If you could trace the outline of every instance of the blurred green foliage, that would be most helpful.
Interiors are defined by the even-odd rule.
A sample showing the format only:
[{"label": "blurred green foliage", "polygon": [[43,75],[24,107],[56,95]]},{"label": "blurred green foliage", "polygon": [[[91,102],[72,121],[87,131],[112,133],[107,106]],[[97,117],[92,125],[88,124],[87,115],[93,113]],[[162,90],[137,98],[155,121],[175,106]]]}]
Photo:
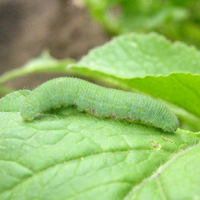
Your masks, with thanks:
[{"label": "blurred green foliage", "polygon": [[199,49],[200,45],[200,1],[196,0],[131,0],[133,1],[127,0],[84,0],[87,7],[92,17],[100,23],[110,35],[116,35],[134,31],[135,32],[141,32],[145,33],[152,32],[157,32],[164,35],[168,38],[174,41],[177,40],[183,41],[189,44],[196,45]]}]

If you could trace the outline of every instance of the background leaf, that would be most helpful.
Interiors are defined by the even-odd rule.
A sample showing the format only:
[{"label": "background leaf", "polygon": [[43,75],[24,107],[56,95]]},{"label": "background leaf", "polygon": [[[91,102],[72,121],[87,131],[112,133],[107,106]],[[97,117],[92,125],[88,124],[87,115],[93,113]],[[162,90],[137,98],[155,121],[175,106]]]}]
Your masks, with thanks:
[{"label": "background leaf", "polygon": [[74,60],[67,58],[69,59],[65,59],[59,60],[55,58],[51,57],[51,56],[48,51],[43,51],[40,56],[32,59],[26,63],[23,67],[6,72],[0,76],[0,84],[1,84],[14,78],[21,77],[19,76],[24,76],[30,74],[37,73],[52,72],[56,73],[63,72],[65,71],[66,64],[67,65],[74,62]]},{"label": "background leaf", "polygon": [[194,47],[190,47],[182,43],[178,42],[172,43],[164,37],[157,34],[153,33],[146,35],[142,34],[132,33],[133,34],[128,34],[114,38],[112,41],[102,46],[90,51],[88,55],[84,56],[77,64],[72,64],[68,66],[69,68],[74,66],[75,67],[83,68],[85,67],[91,70],[95,70],[109,75],[116,76],[122,78],[129,78],[140,77],[142,78],[148,75],[152,75],[156,76],[163,75],[168,75],[173,72],[185,73],[189,72],[195,74],[200,74],[200,52]]},{"label": "background leaf", "polygon": [[189,47],[179,42],[173,44],[171,43],[163,37],[155,34],[144,35],[135,33],[118,37],[101,47],[94,49],[86,56],[76,64],[72,64],[68,66],[69,72],[91,78],[95,80],[101,81],[109,85],[126,90],[148,94],[156,98],[159,98],[182,108],[199,118],[200,117],[199,102],[200,104],[199,97],[200,92],[199,88],[200,80],[200,52],[193,47]]}]

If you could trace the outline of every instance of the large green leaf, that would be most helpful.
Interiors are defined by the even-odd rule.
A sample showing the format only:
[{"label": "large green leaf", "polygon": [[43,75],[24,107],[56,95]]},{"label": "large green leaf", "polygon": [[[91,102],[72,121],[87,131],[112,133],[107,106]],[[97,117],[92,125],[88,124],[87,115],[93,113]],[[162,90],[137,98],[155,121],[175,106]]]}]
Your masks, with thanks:
[{"label": "large green leaf", "polygon": [[92,50],[88,55],[84,57],[76,64],[69,65],[67,68],[70,72],[94,79],[125,90],[135,91],[145,93],[157,98],[163,99],[164,100],[186,110],[199,118],[200,116],[200,107],[199,109],[200,101],[200,92],[199,88],[200,82],[200,52],[194,47],[190,47],[179,42],[173,44],[163,37],[156,34],[143,35],[134,33],[118,37],[105,45]]},{"label": "large green leaf", "polygon": [[[0,112],[0,128],[0,200],[31,200],[35,199],[48,200],[77,199],[103,199],[109,199],[114,200],[126,198],[127,199],[139,198],[144,199],[164,199],[178,199],[183,197],[190,199],[200,196],[199,165],[200,161],[199,146],[199,136],[190,132],[184,131],[179,129],[175,134],[166,133],[158,129],[140,124],[132,124],[123,120],[101,119],[79,112],[75,107],[64,108],[58,109],[47,114],[43,114],[32,122],[24,122],[15,106],[12,109]],[[0,101],[0,105],[10,105],[11,100],[13,100],[13,104],[20,105],[29,91],[22,92],[20,91],[9,95]]]}]

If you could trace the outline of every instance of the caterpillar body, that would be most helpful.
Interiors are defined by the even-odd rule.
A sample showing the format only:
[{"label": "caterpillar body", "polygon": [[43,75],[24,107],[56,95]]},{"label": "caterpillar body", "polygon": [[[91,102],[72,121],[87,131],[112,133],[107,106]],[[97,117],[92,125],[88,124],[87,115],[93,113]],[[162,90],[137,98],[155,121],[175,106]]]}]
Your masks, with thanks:
[{"label": "caterpillar body", "polygon": [[76,105],[80,111],[86,111],[94,115],[101,117],[109,117],[122,118],[135,121],[140,121],[145,124],[160,128],[167,132],[175,132],[179,125],[179,123],[175,115],[167,108],[158,101],[154,99],[147,96],[135,93],[122,91],[121,90],[105,88],[80,79],[63,77],[51,80],[46,82],[31,92],[27,97],[21,109],[21,115],[24,120],[32,121],[36,115],[52,108],[56,109],[62,106],[66,107],[70,105]]}]

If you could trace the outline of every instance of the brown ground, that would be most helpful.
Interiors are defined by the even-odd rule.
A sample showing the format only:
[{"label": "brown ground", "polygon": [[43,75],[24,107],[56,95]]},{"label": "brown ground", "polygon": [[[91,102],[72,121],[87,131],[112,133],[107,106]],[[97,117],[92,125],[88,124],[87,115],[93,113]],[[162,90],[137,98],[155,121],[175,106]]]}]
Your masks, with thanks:
[{"label": "brown ground", "polygon": [[[11,69],[20,67],[24,64],[31,58],[37,56],[45,49],[50,49],[51,55],[57,58],[65,58],[70,57],[77,60],[87,53],[89,49],[102,44],[106,42],[109,38],[98,24],[92,20],[84,7],[79,4],[80,0],[25,0],[1,0],[0,5],[0,74]],[[12,86],[18,89],[23,88],[32,88],[53,77],[56,75],[46,75],[42,74],[40,75],[33,75],[16,79],[9,82],[5,85]]]}]

